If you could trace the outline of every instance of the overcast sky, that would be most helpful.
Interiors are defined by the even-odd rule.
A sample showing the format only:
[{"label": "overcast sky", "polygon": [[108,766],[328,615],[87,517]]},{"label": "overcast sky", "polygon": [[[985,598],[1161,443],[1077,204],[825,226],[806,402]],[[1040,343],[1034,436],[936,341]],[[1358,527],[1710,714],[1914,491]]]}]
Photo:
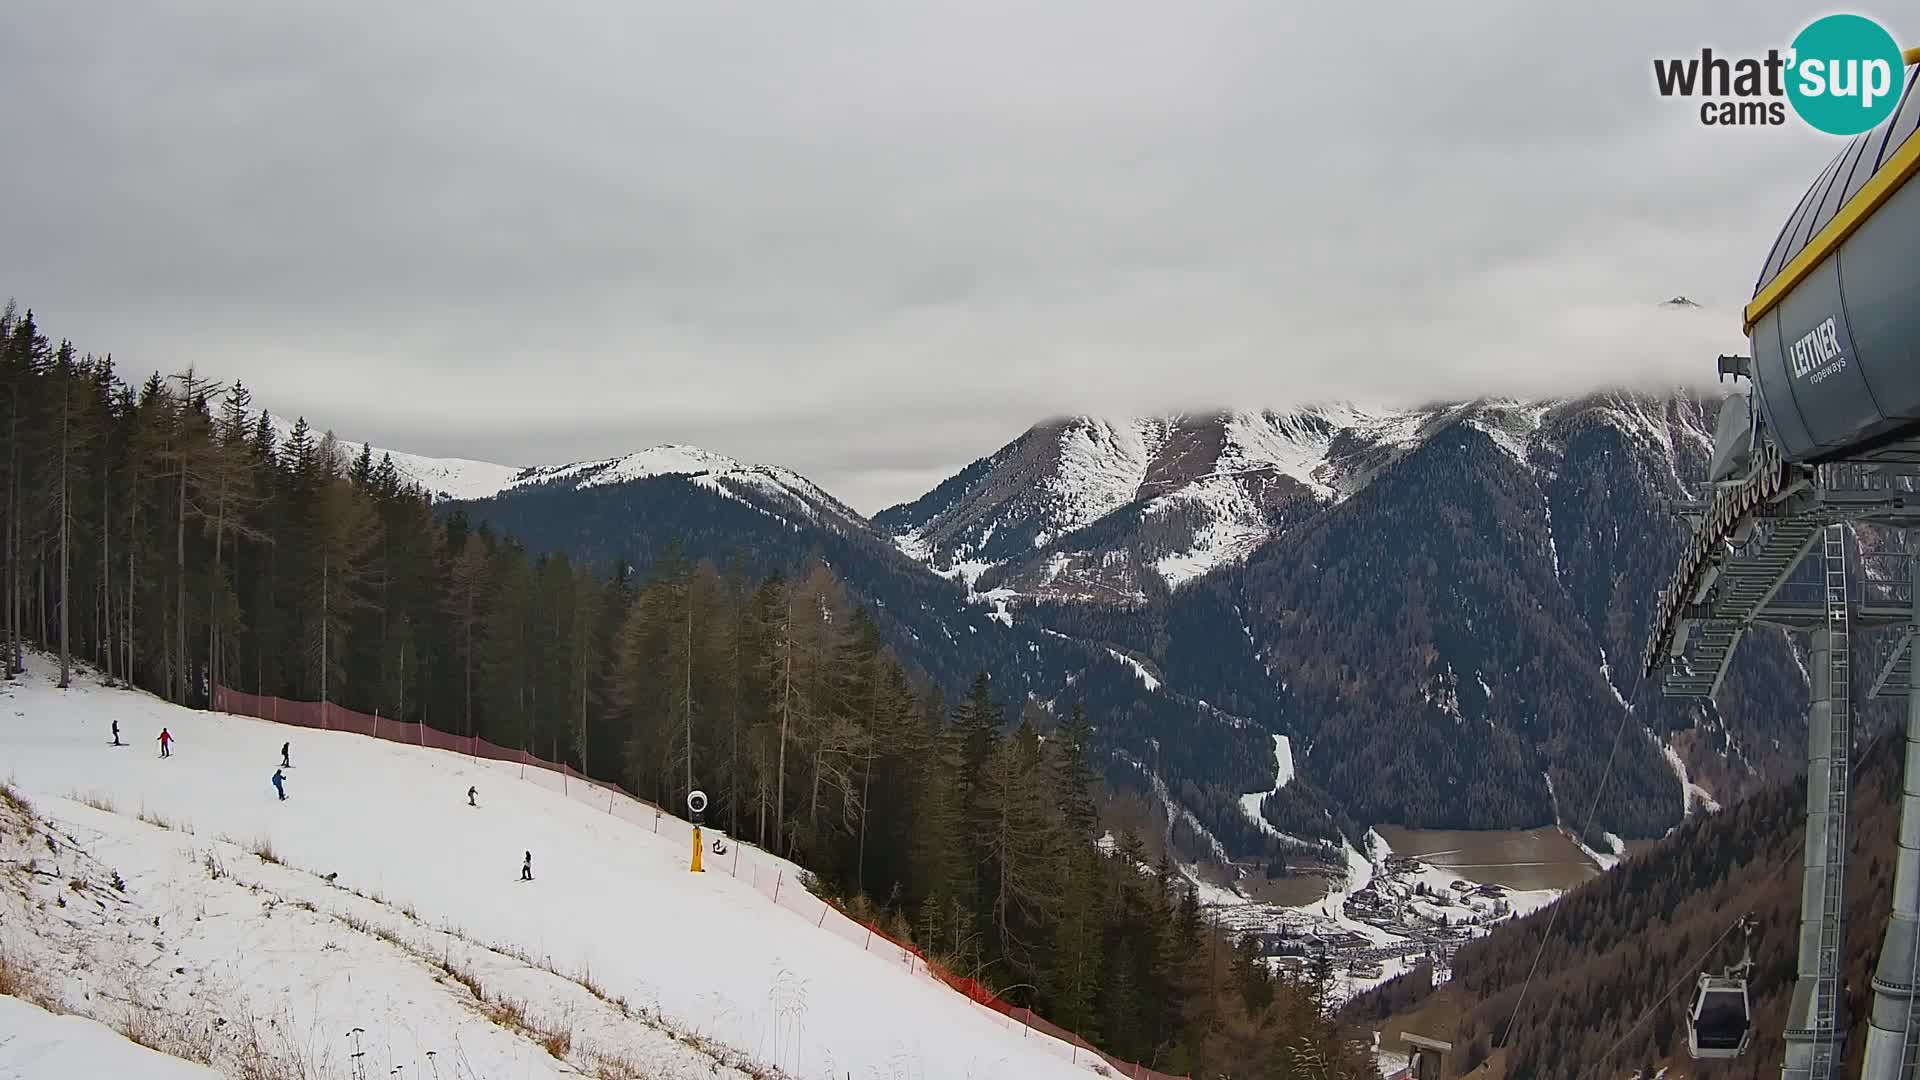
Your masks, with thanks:
[{"label": "overcast sky", "polygon": [[[1651,57],[1781,46],[1822,8],[1770,0],[1738,6],[1658,3],[1303,4],[1193,0],[906,0],[328,3],[309,5],[18,0],[0,7],[0,286],[85,350],[110,351],[129,373],[197,367],[254,386],[258,403],[390,448],[524,464],[568,461],[674,440],[799,469],[866,512],[914,495],[1048,415],[1564,392],[1604,384],[1710,380],[1715,353],[1743,348],[1737,312],[1785,215],[1838,144],[1801,126],[1715,130],[1652,90]],[[1920,33],[1884,4],[1859,9],[1902,35]],[[1689,314],[1657,306],[1679,292],[1706,306]]]}]

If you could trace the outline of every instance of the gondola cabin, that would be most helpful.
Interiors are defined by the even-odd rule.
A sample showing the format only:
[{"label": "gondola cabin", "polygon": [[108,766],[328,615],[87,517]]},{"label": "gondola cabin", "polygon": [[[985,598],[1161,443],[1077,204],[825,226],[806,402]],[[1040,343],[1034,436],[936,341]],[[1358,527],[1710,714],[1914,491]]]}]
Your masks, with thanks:
[{"label": "gondola cabin", "polygon": [[1697,1060],[1718,1060],[1738,1057],[1748,1049],[1752,1036],[1752,1024],[1746,979],[1701,975],[1688,1019],[1688,1043],[1690,1055]]}]

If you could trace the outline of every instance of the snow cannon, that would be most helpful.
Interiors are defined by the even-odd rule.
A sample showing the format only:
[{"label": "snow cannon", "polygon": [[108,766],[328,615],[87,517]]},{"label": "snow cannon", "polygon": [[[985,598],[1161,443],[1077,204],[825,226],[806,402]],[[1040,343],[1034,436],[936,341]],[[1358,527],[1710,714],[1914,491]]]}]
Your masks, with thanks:
[{"label": "snow cannon", "polygon": [[708,799],[704,791],[697,789],[688,792],[687,805],[692,821],[692,850],[690,872],[697,873],[703,872],[702,861],[702,851],[703,847],[701,825],[702,817],[708,806]]},{"label": "snow cannon", "polygon": [[1758,416],[1782,458],[1792,464],[1815,464],[1832,459],[1910,463],[1920,460],[1920,257],[1920,183],[1908,183],[1920,169],[1920,91],[1920,48],[1906,52],[1907,80],[1902,103],[1882,125],[1852,138],[1809,187],[1775,239],[1744,316]]}]

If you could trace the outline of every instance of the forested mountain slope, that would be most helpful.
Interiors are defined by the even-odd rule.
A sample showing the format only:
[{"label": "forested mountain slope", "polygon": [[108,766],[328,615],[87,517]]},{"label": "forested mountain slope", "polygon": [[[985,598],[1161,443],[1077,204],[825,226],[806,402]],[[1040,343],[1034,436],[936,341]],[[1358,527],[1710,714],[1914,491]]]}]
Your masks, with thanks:
[{"label": "forested mountain slope", "polygon": [[[1271,783],[1271,744],[1252,728],[1163,694],[1136,699],[1116,687],[1143,685],[1130,662],[1043,634],[1050,647],[1081,657],[1034,664],[1056,682],[1043,709],[1022,692],[1017,662],[946,693],[888,645],[879,620],[923,602],[913,594],[853,596],[838,569],[811,553],[830,546],[841,514],[813,524],[812,542],[765,543],[766,569],[682,557],[664,541],[641,569],[534,547],[407,482],[394,462],[294,423],[284,434],[242,387],[192,372],[124,384],[106,360],[48,340],[32,316],[0,311],[0,386],[4,391],[0,672],[59,696],[86,678],[152,691],[175,707],[205,707],[216,685],[420,723],[560,761],[661,805],[682,805],[691,787],[710,794],[709,822],[804,865],[815,888],[919,943],[928,955],[1124,1055],[1179,1069],[1259,1054],[1284,1075],[1298,1053],[1359,1060],[1291,983],[1241,992],[1175,868],[1142,866],[1138,843],[1103,851],[1093,802],[1095,770],[1124,756],[1095,753],[1094,716],[1109,747],[1146,747],[1172,724],[1141,706],[1155,701],[1262,745],[1247,790]],[[765,504],[736,497],[765,486],[728,468],[571,484],[590,495],[694,496],[707,501],[662,528],[690,532],[700,513],[744,515],[716,535],[749,536],[746,524],[805,514],[784,481]],[[1166,754],[1139,754],[1166,775],[1218,775],[1217,740],[1168,741]],[[917,650],[920,671],[964,671],[973,656],[944,657],[975,635],[940,631]],[[934,590],[954,588],[874,542],[866,553]],[[969,610],[981,633],[1015,633],[1007,621]],[[24,662],[34,646],[58,659],[34,672]],[[862,550],[848,540],[833,555],[857,567]]]},{"label": "forested mountain slope", "polygon": [[[1457,1015],[1455,1069],[1460,1075],[1491,1059],[1509,1080],[1623,1074],[1673,1065],[1675,1076],[1745,1078],[1778,1075],[1783,1025],[1794,976],[1804,825],[1804,779],[1767,788],[1715,815],[1694,818],[1649,851],[1561,899],[1557,911],[1537,914],[1462,947],[1454,962],[1452,981],[1437,991],[1421,986],[1422,971],[1352,1003],[1348,1015],[1381,1030],[1396,1031],[1407,1014]],[[1855,1020],[1845,1075],[1858,1075],[1872,970],[1887,917],[1898,827],[1902,741],[1884,736],[1856,759],[1853,790],[1854,840],[1849,856],[1847,1004]],[[1757,1034],[1750,1054],[1735,1063],[1694,1063],[1686,1055],[1684,1015],[1694,976],[1703,965],[1715,972],[1739,959],[1738,933],[1709,954],[1709,947],[1746,911],[1757,917],[1751,990]],[[1537,954],[1538,969],[1505,1049],[1496,1051]]]},{"label": "forested mountain slope", "polygon": [[[1029,609],[1048,628],[1133,651],[1161,672],[1169,688],[1291,735],[1305,795],[1317,791],[1357,819],[1475,829],[1593,820],[1592,835],[1657,836],[1706,803],[1684,779],[1728,802],[1765,777],[1782,775],[1804,711],[1806,684],[1782,634],[1750,634],[1716,707],[1668,700],[1640,682],[1636,665],[1650,605],[1684,534],[1684,524],[1659,504],[1698,490],[1717,401],[1615,393],[1536,406],[1484,402],[1420,413],[1403,424],[1390,461],[1371,460],[1365,483],[1327,484],[1334,494],[1253,551],[1151,603],[1115,606],[1050,601]],[[1304,806],[1278,823],[1297,826],[1315,810]],[[1604,790],[1599,783],[1609,755],[1618,758]],[[1331,481],[1345,475],[1329,465],[1317,474]]]},{"label": "forested mountain slope", "polygon": [[[983,671],[1014,714],[1087,707],[1108,782],[1145,795],[1187,860],[1278,856],[1268,824],[1296,837],[1324,840],[1375,822],[1480,828],[1592,823],[1586,841],[1658,836],[1699,808],[1731,800],[1788,764],[1806,699],[1798,661],[1780,634],[1750,634],[1716,707],[1665,701],[1634,670],[1650,605],[1684,530],[1659,502],[1698,491],[1716,402],[1691,396],[1612,393],[1564,402],[1473,401],[1392,412],[1337,408],[1041,425],[915,502],[866,519],[794,472],[679,446],[560,466],[520,468],[346,451],[354,481],[386,490],[427,482],[451,545],[510,534],[529,565],[564,551],[568,569],[601,578],[624,565],[647,574],[672,551],[729,579],[797,578],[817,554],[907,668],[952,699]],[[282,581],[334,557],[357,560],[368,529],[351,515],[331,516],[290,544],[254,545],[281,496],[239,492],[226,509],[195,500],[219,489],[219,471],[168,448],[170,430],[141,428],[160,464],[86,491],[74,524],[90,547],[73,569],[89,591],[83,618],[118,626],[131,617],[163,652],[151,661],[186,694],[191,651],[208,655],[215,678],[378,693],[382,707],[473,711],[518,634],[483,633],[438,655],[419,644],[447,612],[420,609],[416,586],[434,553],[416,534],[427,505],[396,499],[379,511],[398,537],[382,554],[396,567],[374,588],[387,615],[378,625],[358,598],[325,618],[340,631],[326,660],[286,665],[276,643],[316,633],[296,620]],[[128,549],[93,524],[133,490],[153,489],[130,513],[179,515],[178,495],[159,486],[185,469],[192,492],[187,553]],[[15,590],[36,597],[56,520],[27,502]],[[234,445],[258,455],[313,454],[321,435],[261,419]],[[1250,821],[1241,797],[1271,788],[1274,734],[1292,739],[1297,779]],[[99,405],[135,417],[169,387],[152,382]],[[506,570],[477,555],[469,573],[494,603]],[[200,549],[234,578],[226,585],[190,567]],[[462,626],[506,617],[497,605],[461,615]],[[124,632],[113,635],[118,668],[132,665]],[[1028,589],[1035,572],[1073,588]],[[567,691],[541,686],[526,711]]]}]

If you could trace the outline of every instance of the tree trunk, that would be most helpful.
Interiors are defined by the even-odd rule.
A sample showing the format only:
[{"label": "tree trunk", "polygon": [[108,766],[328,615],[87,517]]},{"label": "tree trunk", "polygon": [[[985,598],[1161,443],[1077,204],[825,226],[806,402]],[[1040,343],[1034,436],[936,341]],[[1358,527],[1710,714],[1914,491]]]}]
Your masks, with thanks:
[{"label": "tree trunk", "polygon": [[131,509],[129,513],[130,535],[127,557],[128,570],[127,577],[127,601],[124,612],[125,628],[125,636],[124,640],[126,659],[124,673],[130,687],[134,679],[134,640],[135,632],[134,621],[136,616],[135,583],[136,576],[133,537],[134,515]]},{"label": "tree trunk", "polygon": [[464,598],[463,628],[465,641],[464,672],[464,701],[466,734],[470,737],[474,734],[472,711],[473,626],[473,600],[472,591],[468,590]]},{"label": "tree trunk", "polygon": [[881,680],[884,676],[883,666],[876,660],[871,676],[874,681],[872,704],[866,735],[866,753],[863,769],[856,865],[856,883],[861,890],[865,890],[864,861],[871,779],[876,737],[881,710]]},{"label": "tree trunk", "polygon": [[186,585],[185,526],[187,514],[187,464],[184,456],[185,448],[182,444],[178,449],[182,453],[177,493],[176,540],[176,592],[174,648],[175,652],[174,677],[175,691],[173,701],[186,704],[187,670],[188,666],[186,646]]},{"label": "tree trunk", "polygon": [[9,427],[8,488],[6,495],[7,521],[4,537],[0,537],[0,547],[4,547],[6,564],[6,621],[4,666],[6,679],[10,681],[17,675],[16,661],[19,635],[18,568],[19,493],[18,404],[20,389],[17,385],[10,394]]},{"label": "tree trunk", "polygon": [[100,606],[100,638],[98,655],[109,681],[114,677],[114,651],[112,639],[112,626],[110,566],[110,453],[107,464],[103,465],[101,490],[102,498],[101,535],[102,553],[101,574],[99,586]]},{"label": "tree trunk", "polygon": [[219,624],[219,590],[223,549],[225,502],[224,475],[221,490],[217,499],[214,525],[215,545],[209,587],[208,664],[210,685],[217,683],[221,676],[219,659],[220,645],[218,636]]},{"label": "tree trunk", "polygon": [[784,650],[782,704],[776,785],[776,841],[780,843],[782,852],[786,851],[784,823],[784,796],[786,751],[792,704],[792,644],[793,602],[791,589],[789,590],[784,631]]},{"label": "tree trunk", "polygon": [[59,687],[66,690],[70,685],[71,652],[70,647],[70,614],[71,608],[69,564],[70,481],[69,476],[70,410],[71,388],[63,385],[61,391],[61,482],[60,505],[59,631],[61,657]]},{"label": "tree trunk", "polygon": [[327,728],[328,677],[329,599],[328,581],[330,569],[330,552],[323,552],[322,575],[322,608],[320,624],[320,693],[322,728]]},{"label": "tree trunk", "polygon": [[684,701],[686,744],[686,792],[691,793],[693,789],[693,744],[691,681],[694,648],[693,629],[693,601],[692,578],[690,573],[687,582],[686,596],[687,610],[687,628],[684,682]]}]

